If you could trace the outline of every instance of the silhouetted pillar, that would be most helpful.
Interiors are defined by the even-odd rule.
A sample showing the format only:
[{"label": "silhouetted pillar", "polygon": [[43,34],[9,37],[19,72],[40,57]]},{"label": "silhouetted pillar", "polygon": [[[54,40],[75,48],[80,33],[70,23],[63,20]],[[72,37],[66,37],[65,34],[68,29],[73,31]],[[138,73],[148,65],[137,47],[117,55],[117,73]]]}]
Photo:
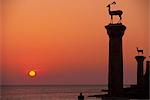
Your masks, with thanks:
[{"label": "silhouetted pillar", "polygon": [[141,85],[142,80],[144,73],[143,67],[143,63],[146,57],[142,56],[136,56],[135,58],[137,62],[137,85]]},{"label": "silhouetted pillar", "polygon": [[150,71],[150,61],[146,61],[146,70],[145,74],[149,73]]},{"label": "silhouetted pillar", "polygon": [[122,43],[122,38],[124,34],[124,32],[126,29],[126,27],[124,25],[120,24],[110,24],[104,27],[107,29],[107,33],[109,36],[109,67],[108,84],[108,90],[109,90],[108,94],[114,96],[121,96],[123,91],[123,60]]},{"label": "silhouetted pillar", "polygon": [[150,87],[149,89],[150,77],[150,61],[147,61],[146,64],[146,71],[144,77],[145,75],[145,81],[144,84],[145,82],[144,86],[146,91],[146,97],[149,98],[150,98],[149,95],[149,91]]},{"label": "silhouetted pillar", "polygon": [[[149,87],[149,83],[150,79],[149,80],[150,74],[149,75],[150,69],[150,61],[146,61],[146,71],[144,75],[148,78],[145,80],[148,80],[148,85]],[[150,88],[148,88],[148,89],[149,89]]]}]

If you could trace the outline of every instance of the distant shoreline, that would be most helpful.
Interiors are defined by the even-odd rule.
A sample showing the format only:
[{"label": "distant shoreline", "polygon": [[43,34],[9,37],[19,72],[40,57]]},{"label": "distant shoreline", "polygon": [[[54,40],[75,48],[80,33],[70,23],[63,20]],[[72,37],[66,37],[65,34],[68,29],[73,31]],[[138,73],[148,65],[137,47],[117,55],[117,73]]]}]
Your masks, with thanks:
[{"label": "distant shoreline", "polygon": [[91,85],[87,84],[80,84],[82,85],[78,84],[55,84],[57,85],[53,84],[47,85],[48,84],[44,85],[46,84],[39,85],[35,84],[31,85],[26,84],[28,85],[0,85],[0,87],[5,87],[9,86],[7,87],[16,86],[22,86],[20,87],[25,86],[36,86],[34,87],[39,86],[107,86],[107,84],[100,84],[102,85],[94,84],[89,84]]},{"label": "distant shoreline", "polygon": [[[78,84],[59,84],[53,85],[55,84],[46,85],[42,84],[44,85],[39,85],[35,84],[37,85],[0,85],[0,87],[43,87],[41,86],[46,87],[50,86],[48,87],[56,86],[61,86],[59,87],[64,86],[69,86],[67,87],[72,86],[108,86],[108,84],[99,84],[101,85],[95,84],[89,84],[91,85],[87,84],[80,84],[82,85]],[[123,86],[129,86],[134,84],[126,84]]]}]

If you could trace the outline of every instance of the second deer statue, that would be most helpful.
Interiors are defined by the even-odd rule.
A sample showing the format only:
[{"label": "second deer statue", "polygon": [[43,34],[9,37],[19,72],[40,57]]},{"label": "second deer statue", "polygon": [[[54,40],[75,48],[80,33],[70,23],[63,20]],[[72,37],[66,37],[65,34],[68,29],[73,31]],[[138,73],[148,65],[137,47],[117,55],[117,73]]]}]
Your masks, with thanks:
[{"label": "second deer statue", "polygon": [[113,16],[119,16],[120,19],[118,23],[121,23],[123,11],[119,10],[111,11],[111,5],[116,4],[116,2],[114,2],[112,3],[108,5],[107,5],[109,13],[109,14],[111,17],[111,24],[113,21]]},{"label": "second deer statue", "polygon": [[138,56],[141,52],[143,55],[143,50],[138,49],[138,47],[135,48],[137,48]]}]

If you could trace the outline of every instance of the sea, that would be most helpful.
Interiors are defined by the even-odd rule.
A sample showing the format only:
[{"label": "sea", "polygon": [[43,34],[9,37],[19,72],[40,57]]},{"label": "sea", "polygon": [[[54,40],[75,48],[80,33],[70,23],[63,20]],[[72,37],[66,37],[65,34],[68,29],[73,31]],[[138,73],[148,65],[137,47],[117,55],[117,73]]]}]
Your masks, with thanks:
[{"label": "sea", "polygon": [[18,85],[14,86],[14,85],[12,86],[1,86],[0,90],[1,90],[0,100],[78,100],[78,96],[79,96],[81,92],[83,93],[85,100],[102,100],[99,98],[89,97],[87,97],[91,95],[106,94],[100,90],[105,89],[107,89],[107,85],[38,85],[28,86]]}]

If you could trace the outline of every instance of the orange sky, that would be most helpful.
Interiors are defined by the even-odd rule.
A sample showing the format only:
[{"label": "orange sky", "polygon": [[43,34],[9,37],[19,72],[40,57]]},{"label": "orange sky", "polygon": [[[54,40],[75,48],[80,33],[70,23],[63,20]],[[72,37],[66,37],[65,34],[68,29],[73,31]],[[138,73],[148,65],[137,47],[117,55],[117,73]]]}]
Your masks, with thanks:
[{"label": "orange sky", "polygon": [[[108,14],[108,10],[105,6],[112,1],[110,0],[4,0],[3,7],[3,15],[2,52],[2,80],[3,84],[103,84],[107,83],[108,55],[108,37],[104,26],[108,24],[110,20],[110,16]],[[143,49],[146,56],[148,56],[148,0],[140,1],[142,0],[121,0],[123,1],[116,0],[117,4],[113,9],[121,9],[124,11],[123,18],[123,22],[127,27],[123,40],[124,62],[124,78],[125,83],[136,83],[136,62],[134,58],[136,54],[136,47],[139,47]],[[31,80],[26,74],[29,69],[33,69],[37,70],[37,77]],[[114,19],[117,20],[117,17]]]}]

